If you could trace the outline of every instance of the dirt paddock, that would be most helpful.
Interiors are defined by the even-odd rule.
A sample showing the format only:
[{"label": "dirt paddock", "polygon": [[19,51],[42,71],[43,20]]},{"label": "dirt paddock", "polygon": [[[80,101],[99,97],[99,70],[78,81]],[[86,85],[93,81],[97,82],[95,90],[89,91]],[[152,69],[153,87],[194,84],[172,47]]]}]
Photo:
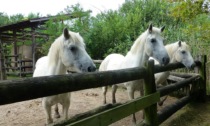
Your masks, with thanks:
[{"label": "dirt paddock", "polygon": [[[17,103],[0,106],[0,125],[3,126],[44,126],[46,117],[41,104],[41,97],[40,99],[36,99],[28,101],[20,102]],[[75,115],[79,113],[82,113],[100,106],[101,104],[102,106],[102,101],[103,97],[101,92],[102,92],[101,88],[97,88],[93,89],[90,89],[76,92],[72,93],[71,101],[71,105],[69,111],[69,116],[70,118]],[[116,94],[117,102],[122,102],[120,103],[126,102],[128,98],[126,90],[120,89],[119,89]],[[110,125],[113,126],[131,126],[132,124],[132,120],[131,116],[129,116],[113,124]],[[169,97],[162,107],[176,100],[175,98]],[[138,112],[136,115],[137,121],[141,121],[142,116],[142,112]],[[109,90],[107,95],[107,99],[110,104],[111,101],[111,91]],[[139,94],[137,91],[134,96],[138,96]],[[54,119],[54,121],[58,121],[60,120]],[[161,109],[160,107],[157,109]],[[59,110],[61,111],[61,107]]]}]

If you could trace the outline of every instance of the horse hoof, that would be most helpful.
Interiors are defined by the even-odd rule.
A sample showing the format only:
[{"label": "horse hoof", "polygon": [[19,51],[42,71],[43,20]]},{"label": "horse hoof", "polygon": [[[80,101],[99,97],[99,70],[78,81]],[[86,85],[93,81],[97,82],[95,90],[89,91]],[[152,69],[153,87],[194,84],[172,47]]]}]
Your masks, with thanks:
[{"label": "horse hoof", "polygon": [[136,120],[132,120],[133,126],[136,126]]},{"label": "horse hoof", "polygon": [[104,101],[103,104],[104,106],[106,103],[106,101]]},{"label": "horse hoof", "polygon": [[163,105],[163,102],[158,102],[158,105],[161,106]]},{"label": "horse hoof", "polygon": [[115,104],[116,102],[116,100],[114,100],[113,99],[112,104]]},{"label": "horse hoof", "polygon": [[55,114],[54,117],[56,118],[60,118],[60,114]]},{"label": "horse hoof", "polygon": [[51,119],[47,119],[46,124],[45,122],[45,126],[49,125],[49,124],[53,123],[52,117]]}]

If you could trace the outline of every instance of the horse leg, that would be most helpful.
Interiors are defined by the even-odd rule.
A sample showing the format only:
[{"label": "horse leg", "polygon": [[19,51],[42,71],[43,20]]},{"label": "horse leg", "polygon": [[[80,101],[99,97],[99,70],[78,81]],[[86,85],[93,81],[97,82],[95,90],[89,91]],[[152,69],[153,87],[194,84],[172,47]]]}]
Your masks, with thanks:
[{"label": "horse leg", "polygon": [[109,87],[105,86],[103,88],[102,86],[103,96],[103,104],[106,104],[106,98],[107,88]]},{"label": "horse leg", "polygon": [[58,108],[58,104],[55,104],[55,110],[54,108],[55,112],[54,117],[56,118],[60,118],[60,116]]},{"label": "horse leg", "polygon": [[[140,97],[143,97],[144,96],[144,92],[143,83],[140,87],[140,91],[139,94],[140,92]],[[142,113],[142,117],[144,120],[144,115],[145,115],[143,110]]]},{"label": "horse leg", "polygon": [[112,102],[113,104],[116,103],[116,99],[115,95],[118,87],[117,85],[113,85],[112,88]]},{"label": "horse leg", "polygon": [[[130,100],[134,99],[134,90],[130,89],[132,88],[127,88],[128,92],[128,95]],[[136,124],[136,120],[135,113],[133,113],[133,117],[132,119],[134,126]]]},{"label": "horse leg", "polygon": [[68,112],[70,104],[70,101],[65,102],[62,106],[63,108],[63,117],[65,120],[68,119]]},{"label": "horse leg", "polygon": [[140,87],[140,97],[144,96],[144,91],[143,84],[141,84]]},{"label": "horse leg", "polygon": [[49,124],[53,122],[53,120],[51,116],[51,105],[47,104],[46,100],[44,98],[42,101],[43,108],[44,106],[45,113],[47,117],[46,122],[46,124]]},{"label": "horse leg", "polygon": [[63,109],[63,117],[66,121],[68,118],[68,112],[70,104],[71,93],[67,93],[63,103],[62,105]]},{"label": "horse leg", "polygon": [[[159,104],[157,105],[162,106],[165,100],[167,99],[168,95],[166,96],[161,100],[157,103]],[[166,86],[167,85],[168,85],[167,79],[166,81],[164,81],[162,85]]]},{"label": "horse leg", "polygon": [[166,96],[160,101],[158,103],[159,106],[162,106],[165,100],[167,99],[168,95]]}]

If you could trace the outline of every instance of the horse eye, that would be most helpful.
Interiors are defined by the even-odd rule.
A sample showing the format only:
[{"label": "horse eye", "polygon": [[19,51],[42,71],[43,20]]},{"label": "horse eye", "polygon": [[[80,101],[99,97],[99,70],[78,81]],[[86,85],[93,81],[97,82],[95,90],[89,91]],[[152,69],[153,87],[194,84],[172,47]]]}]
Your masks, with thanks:
[{"label": "horse eye", "polygon": [[152,44],[153,43],[156,42],[156,39],[151,39]]},{"label": "horse eye", "polygon": [[73,53],[74,52],[76,51],[76,47],[75,46],[71,46],[70,49]]},{"label": "horse eye", "polygon": [[183,54],[187,53],[185,51],[181,51],[182,55]]}]

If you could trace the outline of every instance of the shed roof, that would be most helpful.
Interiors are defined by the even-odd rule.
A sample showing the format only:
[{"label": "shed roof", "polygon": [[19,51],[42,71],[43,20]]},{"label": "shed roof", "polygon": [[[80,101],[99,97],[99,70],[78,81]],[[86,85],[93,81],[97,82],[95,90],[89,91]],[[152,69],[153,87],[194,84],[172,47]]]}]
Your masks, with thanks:
[{"label": "shed roof", "polygon": [[[0,26],[0,33],[2,32],[15,30],[27,28],[36,27],[39,25],[42,25],[47,21],[54,17],[58,17],[56,16],[49,16],[51,17],[46,17],[36,18],[25,20],[15,23],[3,26]],[[70,14],[67,14],[63,16],[69,16],[71,18],[76,18],[76,17]]]}]

